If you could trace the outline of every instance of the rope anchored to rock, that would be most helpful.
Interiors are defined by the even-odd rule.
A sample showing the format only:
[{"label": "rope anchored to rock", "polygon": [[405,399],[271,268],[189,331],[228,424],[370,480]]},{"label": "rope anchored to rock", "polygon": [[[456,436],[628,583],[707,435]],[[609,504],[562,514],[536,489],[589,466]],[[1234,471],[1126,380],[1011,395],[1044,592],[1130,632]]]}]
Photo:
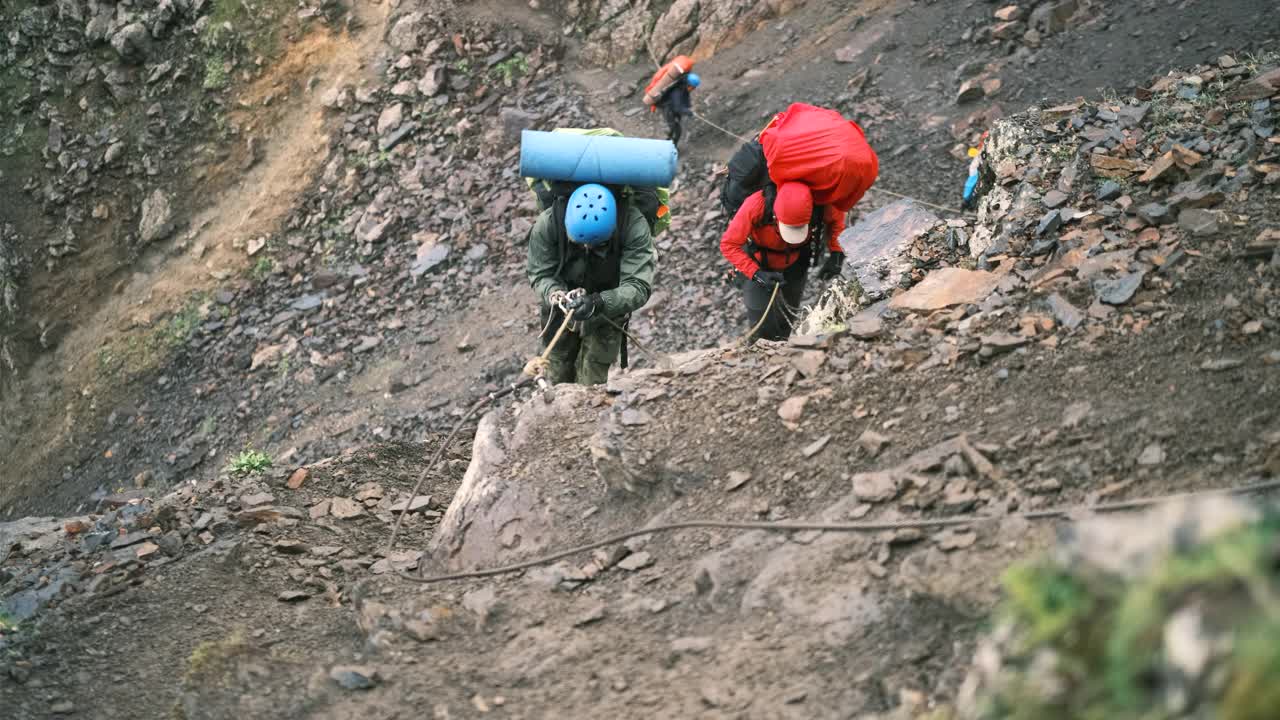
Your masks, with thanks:
[{"label": "rope anchored to rock", "polygon": [[[427,477],[438,464],[460,430],[481,410],[497,400],[533,383],[545,381],[548,358],[571,324],[572,313],[565,308],[565,303],[571,296],[567,295],[556,303],[565,315],[555,335],[541,354],[531,359],[524,368],[525,377],[510,386],[488,394],[474,403],[458,421],[437,449],[422,471],[409,496],[410,500],[418,495]],[[400,513],[393,528],[386,547],[388,552],[393,549],[407,511]],[[552,320],[550,318],[544,332],[550,327]]]},{"label": "rope anchored to rock", "polygon": [[658,525],[619,533],[603,539],[506,566],[425,577],[410,574],[403,571],[396,572],[399,577],[416,583],[431,584],[455,580],[484,578],[513,573],[552,563],[574,556],[643,536],[688,529],[714,529],[747,531],[788,532],[805,531],[859,533],[949,527],[1002,521],[1008,519],[1040,520],[1060,518],[1083,513],[1107,513],[1124,511],[1213,496],[1250,494],[1280,489],[1280,479],[1243,485],[1088,505],[1071,506],[999,515],[967,515],[936,518],[842,523],[693,520]]}]

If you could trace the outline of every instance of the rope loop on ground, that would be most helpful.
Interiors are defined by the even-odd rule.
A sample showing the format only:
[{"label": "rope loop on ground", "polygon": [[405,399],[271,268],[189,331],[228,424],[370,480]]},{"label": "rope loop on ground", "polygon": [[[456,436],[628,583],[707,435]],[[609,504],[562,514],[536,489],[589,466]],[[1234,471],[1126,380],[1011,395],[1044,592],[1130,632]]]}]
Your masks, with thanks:
[{"label": "rope loop on ground", "polygon": [[814,531],[819,532],[871,532],[948,527],[997,522],[1009,519],[1040,520],[1066,517],[1083,513],[1111,513],[1212,496],[1252,494],[1280,489],[1280,479],[1235,486],[1096,504],[1072,506],[1000,515],[967,515],[925,519],[840,523],[694,520],[657,525],[616,534],[597,541],[506,566],[425,577],[400,571],[396,574],[403,579],[422,584],[432,584],[454,580],[483,578],[518,572],[619,543],[637,537],[688,529],[712,529],[777,532]]}]

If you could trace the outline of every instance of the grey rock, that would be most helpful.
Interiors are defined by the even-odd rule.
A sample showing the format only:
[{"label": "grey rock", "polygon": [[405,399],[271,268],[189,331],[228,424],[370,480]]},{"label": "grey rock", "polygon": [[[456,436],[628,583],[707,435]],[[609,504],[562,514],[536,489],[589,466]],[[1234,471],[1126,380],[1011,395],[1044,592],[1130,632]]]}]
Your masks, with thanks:
[{"label": "grey rock", "polygon": [[419,26],[423,17],[422,13],[415,12],[404,15],[395,22],[387,36],[387,42],[394,48],[403,52],[411,52],[418,49],[420,32]]},{"label": "grey rock", "polygon": [[1237,358],[1221,358],[1207,360],[1201,363],[1200,368],[1202,370],[1212,372],[1217,372],[1234,369],[1241,366],[1245,363]]},{"label": "grey rock", "polygon": [[1140,287],[1146,271],[1139,270],[1115,277],[1095,280],[1094,289],[1101,302],[1112,305],[1120,305],[1129,301]]},{"label": "grey rock", "polygon": [[846,250],[846,261],[842,270],[843,279],[857,281],[869,298],[876,300],[884,297],[898,287],[901,281],[915,266],[910,252],[915,241],[942,221],[933,213],[909,200],[900,200],[866,215],[859,223],[841,233],[840,243]]},{"label": "grey rock", "polygon": [[1057,322],[1068,329],[1075,329],[1084,321],[1084,313],[1059,294],[1053,293],[1046,298],[1049,308]]},{"label": "grey rock", "polygon": [[398,126],[400,127],[379,140],[379,149],[384,152],[393,148],[406,138],[418,130],[420,126],[417,122],[411,121]]},{"label": "grey rock", "polygon": [[377,671],[365,666],[335,666],[329,673],[330,678],[341,687],[347,690],[367,690],[375,687],[381,682]]},{"label": "grey rock", "polygon": [[1037,226],[1036,231],[1037,237],[1044,237],[1051,234],[1061,227],[1062,223],[1062,218],[1060,210],[1051,210],[1042,217]]},{"label": "grey rock", "polygon": [[417,85],[417,91],[427,98],[433,97],[438,94],[445,85],[447,78],[447,70],[445,66],[441,64],[435,64],[427,68],[427,69]]},{"label": "grey rock", "polygon": [[1152,202],[1141,206],[1137,210],[1139,217],[1151,224],[1156,225],[1161,225],[1171,223],[1173,218],[1168,206],[1160,203]]},{"label": "grey rock", "polygon": [[1046,208],[1054,209],[1059,208],[1067,202],[1068,196],[1063,192],[1057,189],[1048,191],[1043,197],[1041,201]]},{"label": "grey rock", "polygon": [[432,242],[425,243],[419,249],[414,262],[410,270],[412,276],[417,277],[422,275],[445,262],[450,254],[450,247],[447,243]]},{"label": "grey rock", "polygon": [[151,41],[150,35],[145,25],[140,22],[135,22],[124,26],[115,32],[110,39],[111,45],[120,56],[122,60],[129,62],[140,63],[144,61],[150,51]]},{"label": "grey rock", "polygon": [[403,121],[404,107],[402,103],[396,103],[382,110],[377,123],[377,133],[381,136],[400,127]]},{"label": "grey rock", "polygon": [[1099,201],[1110,201],[1119,197],[1123,192],[1120,185],[1114,181],[1108,180],[1098,189],[1096,196]]},{"label": "grey rock", "polygon": [[293,301],[290,305],[292,309],[300,311],[308,311],[320,307],[323,303],[324,297],[324,293],[310,293],[302,296]]},{"label": "grey rock", "polygon": [[1166,459],[1166,454],[1162,446],[1158,443],[1151,443],[1144,448],[1137,459],[1137,463],[1142,466],[1153,466],[1161,464]]},{"label": "grey rock", "polygon": [[1217,216],[1211,211],[1198,208],[1188,208],[1182,210],[1178,216],[1178,226],[1196,237],[1205,237],[1215,235],[1218,231]]},{"label": "grey rock", "polygon": [[168,197],[162,190],[156,189],[142,204],[139,232],[141,242],[145,244],[168,237],[174,229],[172,211]]},{"label": "grey rock", "polygon": [[113,163],[121,157],[125,148],[125,143],[117,141],[109,145],[103,157],[103,162],[109,165]]}]

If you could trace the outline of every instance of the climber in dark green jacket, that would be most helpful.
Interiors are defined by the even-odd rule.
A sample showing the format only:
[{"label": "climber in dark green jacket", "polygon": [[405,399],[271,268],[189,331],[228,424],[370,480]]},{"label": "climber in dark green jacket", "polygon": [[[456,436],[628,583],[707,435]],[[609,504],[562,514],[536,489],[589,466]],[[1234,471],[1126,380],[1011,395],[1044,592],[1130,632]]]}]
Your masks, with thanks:
[{"label": "climber in dark green jacket", "polygon": [[563,321],[562,303],[571,314],[571,325],[547,358],[547,378],[553,382],[605,383],[611,366],[619,356],[624,340],[622,330],[629,315],[649,301],[656,264],[656,256],[650,226],[641,211],[624,201],[620,206],[613,192],[599,184],[585,184],[541,213],[529,235],[527,275],[542,304],[543,346],[550,342]]}]

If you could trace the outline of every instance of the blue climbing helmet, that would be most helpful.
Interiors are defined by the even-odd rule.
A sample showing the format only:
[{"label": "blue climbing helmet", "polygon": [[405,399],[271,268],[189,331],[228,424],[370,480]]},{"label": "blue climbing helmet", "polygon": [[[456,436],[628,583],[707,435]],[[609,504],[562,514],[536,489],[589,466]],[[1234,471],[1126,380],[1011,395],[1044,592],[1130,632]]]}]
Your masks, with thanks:
[{"label": "blue climbing helmet", "polygon": [[700,75],[691,72],[686,75],[686,82],[688,86],[692,88],[696,88],[700,86]]},{"label": "blue climbing helmet", "polygon": [[599,245],[609,240],[613,233],[617,223],[617,205],[613,193],[603,185],[591,183],[578,187],[570,196],[567,203],[565,222],[565,229],[570,240],[576,243],[591,246]]}]

